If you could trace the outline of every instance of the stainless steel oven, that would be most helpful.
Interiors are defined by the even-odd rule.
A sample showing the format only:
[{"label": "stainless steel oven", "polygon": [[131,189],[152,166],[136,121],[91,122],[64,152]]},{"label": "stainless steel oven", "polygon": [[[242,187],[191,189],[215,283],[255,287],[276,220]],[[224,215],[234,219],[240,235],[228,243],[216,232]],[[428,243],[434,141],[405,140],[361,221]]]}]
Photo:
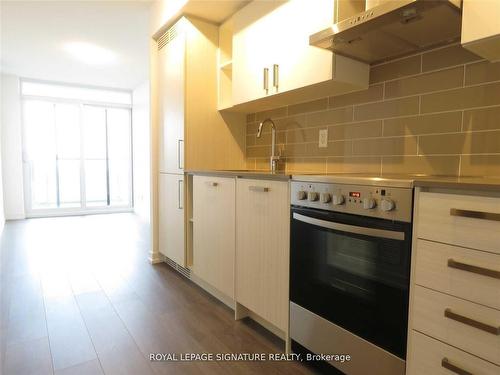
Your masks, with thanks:
[{"label": "stainless steel oven", "polygon": [[339,184],[327,182],[292,181],[290,263],[290,333],[294,351],[304,350],[319,354],[350,355],[350,360],[339,361],[334,359],[328,362],[347,375],[365,374],[380,375],[404,374],[405,368],[411,248],[411,216],[413,193],[412,188],[373,185]]}]

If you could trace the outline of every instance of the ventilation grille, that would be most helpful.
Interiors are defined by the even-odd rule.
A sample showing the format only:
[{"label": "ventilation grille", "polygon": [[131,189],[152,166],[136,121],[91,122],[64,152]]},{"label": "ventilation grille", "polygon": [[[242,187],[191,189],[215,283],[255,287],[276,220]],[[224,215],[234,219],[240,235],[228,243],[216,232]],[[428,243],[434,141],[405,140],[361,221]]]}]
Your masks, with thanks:
[{"label": "ventilation grille", "polygon": [[177,23],[169,29],[157,40],[158,46],[158,50],[160,50],[171,41],[178,35],[177,27]]},{"label": "ventilation grille", "polygon": [[185,268],[179,265],[174,261],[167,257],[165,257],[165,262],[174,269],[186,278],[191,279],[191,270],[187,268]]}]

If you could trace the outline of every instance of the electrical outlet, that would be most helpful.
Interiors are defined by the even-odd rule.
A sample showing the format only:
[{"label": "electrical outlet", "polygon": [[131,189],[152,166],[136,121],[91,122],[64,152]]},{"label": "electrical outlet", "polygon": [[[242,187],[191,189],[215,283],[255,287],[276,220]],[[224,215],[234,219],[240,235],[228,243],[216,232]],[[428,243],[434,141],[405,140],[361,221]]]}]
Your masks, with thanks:
[{"label": "electrical outlet", "polygon": [[319,148],[325,148],[327,147],[328,139],[328,129],[320,129],[319,132]]}]

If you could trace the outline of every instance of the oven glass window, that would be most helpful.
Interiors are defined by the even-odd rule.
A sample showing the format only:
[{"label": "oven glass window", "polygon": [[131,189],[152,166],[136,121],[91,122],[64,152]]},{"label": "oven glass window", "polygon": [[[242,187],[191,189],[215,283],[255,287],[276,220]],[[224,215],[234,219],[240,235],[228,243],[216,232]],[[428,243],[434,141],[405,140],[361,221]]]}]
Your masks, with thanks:
[{"label": "oven glass window", "polygon": [[385,349],[401,358],[405,358],[408,300],[409,268],[410,257],[409,242],[338,231],[306,223],[293,219],[291,230],[291,300],[305,308],[355,334]]}]

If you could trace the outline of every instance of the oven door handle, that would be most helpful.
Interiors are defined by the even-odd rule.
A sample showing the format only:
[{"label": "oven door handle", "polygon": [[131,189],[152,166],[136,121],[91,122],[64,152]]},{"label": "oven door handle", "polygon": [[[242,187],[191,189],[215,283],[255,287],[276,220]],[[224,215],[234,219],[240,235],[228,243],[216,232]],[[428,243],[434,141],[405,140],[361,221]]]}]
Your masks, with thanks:
[{"label": "oven door handle", "polygon": [[296,213],[293,213],[293,219],[298,220],[302,222],[321,227],[340,231],[345,232],[364,235],[369,236],[390,239],[399,240],[403,241],[405,238],[405,232],[387,230],[365,227],[351,225],[328,221],[323,220],[311,217]]}]

